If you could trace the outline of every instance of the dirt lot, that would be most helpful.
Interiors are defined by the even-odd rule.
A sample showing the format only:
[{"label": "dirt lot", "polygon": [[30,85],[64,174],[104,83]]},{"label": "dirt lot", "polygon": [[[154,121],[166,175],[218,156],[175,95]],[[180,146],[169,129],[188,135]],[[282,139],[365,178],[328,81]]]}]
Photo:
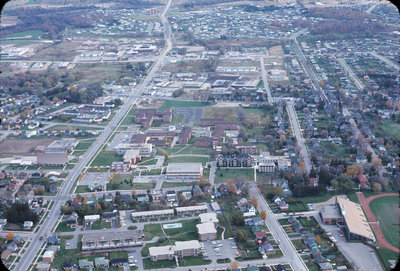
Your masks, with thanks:
[{"label": "dirt lot", "polygon": [[44,138],[40,139],[7,139],[3,141],[0,145],[0,153],[3,154],[31,154],[36,146],[43,145],[49,145],[54,139],[47,138]]},{"label": "dirt lot", "polygon": [[282,56],[284,53],[283,49],[281,45],[277,46],[274,46],[269,49],[269,52],[271,56]]}]

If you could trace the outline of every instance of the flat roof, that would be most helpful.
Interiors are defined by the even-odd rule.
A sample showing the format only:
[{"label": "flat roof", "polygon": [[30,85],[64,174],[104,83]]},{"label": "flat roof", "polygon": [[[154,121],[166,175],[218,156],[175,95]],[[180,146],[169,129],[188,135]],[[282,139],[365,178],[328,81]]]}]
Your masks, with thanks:
[{"label": "flat roof", "polygon": [[200,173],[202,168],[202,163],[169,163],[167,167],[167,174],[176,173]]},{"label": "flat roof", "polygon": [[206,223],[210,222],[214,223],[218,222],[218,221],[217,217],[215,213],[204,213],[199,215],[200,221],[202,223]]},{"label": "flat roof", "polygon": [[131,215],[132,217],[143,216],[159,215],[163,215],[174,214],[173,209],[166,209],[162,210],[156,210],[150,211],[136,212],[132,212]]},{"label": "flat roof", "polygon": [[198,240],[190,240],[188,241],[180,241],[182,242],[177,241],[175,244],[176,251],[177,250],[194,249],[200,249],[200,244]]},{"label": "flat roof", "polygon": [[178,213],[180,212],[191,211],[202,210],[206,210],[208,209],[206,205],[196,205],[198,206],[193,206],[177,207],[176,209]]},{"label": "flat roof", "polygon": [[213,202],[212,201],[211,206],[214,211],[220,211],[221,210],[219,205],[218,202]]},{"label": "flat roof", "polygon": [[197,224],[196,226],[199,234],[205,234],[212,233],[216,233],[217,231],[214,226],[214,223],[210,222],[205,223]]},{"label": "flat roof", "polygon": [[175,253],[175,251],[174,246],[162,246],[158,247],[150,247],[149,250],[149,255],[151,256],[168,255],[174,255]]},{"label": "flat roof", "polygon": [[340,210],[346,221],[347,226],[350,232],[369,239],[375,241],[375,237],[367,220],[364,214],[360,205],[349,200],[344,199],[340,198],[337,198]]},{"label": "flat roof", "polygon": [[320,211],[324,219],[325,218],[340,218],[342,217],[339,210],[336,206],[337,205],[326,205],[322,207],[321,207]]}]

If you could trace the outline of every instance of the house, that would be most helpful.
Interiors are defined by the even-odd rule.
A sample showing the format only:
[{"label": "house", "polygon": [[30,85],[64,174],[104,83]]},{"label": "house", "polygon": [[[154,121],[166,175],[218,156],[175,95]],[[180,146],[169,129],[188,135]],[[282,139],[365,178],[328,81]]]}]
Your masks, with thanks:
[{"label": "house", "polygon": [[1,256],[1,260],[4,262],[6,262],[11,255],[12,253],[13,252],[9,249],[5,249],[7,250],[2,251]]},{"label": "house", "polygon": [[124,266],[128,265],[128,258],[114,258],[116,259],[111,259],[109,263],[112,266]]},{"label": "house", "polygon": [[103,257],[99,257],[94,259],[95,267],[98,268],[104,268],[109,267],[109,263],[108,259],[106,259]]},{"label": "house", "polygon": [[218,203],[219,202],[214,201],[216,202],[212,202],[211,205],[211,207],[216,214],[217,216],[222,215],[222,212],[220,207]]},{"label": "house", "polygon": [[85,269],[92,270],[94,266],[92,261],[88,261],[87,259],[80,259],[79,262],[78,267],[79,265],[79,269]]},{"label": "house", "polygon": [[280,201],[279,203],[279,207],[281,211],[288,211],[289,205],[284,201]]},{"label": "house", "polygon": [[102,214],[102,219],[106,221],[106,222],[110,222],[114,219],[117,219],[118,215],[118,212],[106,212]]},{"label": "house", "polygon": [[165,193],[167,201],[172,202],[172,201],[176,201],[177,197],[176,191],[174,190],[167,190],[169,191],[165,191],[167,192]]},{"label": "house", "polygon": [[320,271],[332,271],[334,270],[331,264],[327,262],[321,262],[323,263],[319,263]]},{"label": "house", "polygon": [[246,198],[242,198],[238,201],[236,202],[238,203],[236,203],[238,207],[241,207],[248,204],[248,200]]},{"label": "house", "polygon": [[267,255],[272,254],[276,253],[275,252],[275,251],[272,245],[268,243],[266,244],[264,244],[263,247],[264,250]]},{"label": "house", "polygon": [[140,202],[149,202],[149,196],[146,194],[137,194],[136,197],[137,201]]},{"label": "house", "polygon": [[78,224],[78,214],[76,212],[72,212],[71,214],[66,217],[65,222],[66,226],[70,228],[77,228]]},{"label": "house", "polygon": [[47,243],[53,245],[58,245],[60,243],[60,239],[56,238],[58,237],[52,236],[47,239]]},{"label": "house", "polygon": [[265,237],[266,237],[266,232],[263,230],[259,231],[254,233],[254,234],[256,238],[256,239],[260,240]]},{"label": "house", "polygon": [[33,222],[31,221],[24,221],[24,226],[23,224],[24,230],[31,230],[33,226]]},{"label": "house", "polygon": [[316,248],[316,249],[318,248],[318,244],[313,240],[311,239],[303,242],[311,249]]},{"label": "house", "polygon": [[217,189],[222,195],[227,194],[228,194],[228,185],[224,183],[220,185],[219,185]]},{"label": "house", "polygon": [[258,216],[253,218],[252,219],[252,224],[256,226],[260,226],[264,225],[264,222],[262,218]]},{"label": "house", "polygon": [[62,267],[62,269],[66,271],[67,270],[72,270],[73,266],[72,262],[63,262]]},{"label": "house", "polygon": [[186,200],[190,200],[192,197],[192,191],[190,190],[185,190],[181,191],[181,193],[182,197]]},{"label": "house", "polygon": [[199,186],[194,186],[192,189],[193,196],[200,196],[203,192]]}]

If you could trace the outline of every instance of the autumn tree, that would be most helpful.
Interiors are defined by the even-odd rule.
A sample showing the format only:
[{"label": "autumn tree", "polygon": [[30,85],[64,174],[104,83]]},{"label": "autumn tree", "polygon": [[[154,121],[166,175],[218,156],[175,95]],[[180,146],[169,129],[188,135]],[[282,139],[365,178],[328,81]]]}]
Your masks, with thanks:
[{"label": "autumn tree", "polygon": [[98,202],[95,206],[95,210],[97,213],[101,210],[101,206]]},{"label": "autumn tree", "polygon": [[131,194],[133,196],[137,195],[136,194],[136,190],[134,189],[132,189]]},{"label": "autumn tree", "polygon": [[233,194],[237,194],[237,189],[236,184],[235,184],[233,179],[229,179],[231,180],[228,180],[228,186],[227,188],[228,192],[229,192]]},{"label": "autumn tree", "polygon": [[258,207],[258,200],[257,196],[253,195],[252,197],[251,195],[251,199],[250,203],[256,208]]},{"label": "autumn tree", "polygon": [[11,241],[13,240],[14,236],[15,235],[11,232],[9,232],[8,234],[7,232],[6,239],[6,240],[10,242]]},{"label": "autumn tree", "polygon": [[233,261],[231,264],[231,269],[237,269],[238,267],[238,262],[237,261]]},{"label": "autumn tree", "polygon": [[352,165],[348,167],[347,166],[346,174],[349,176],[354,177],[364,173],[364,169],[362,165],[357,164],[353,164],[355,165]]},{"label": "autumn tree", "polygon": [[377,183],[374,183],[373,187],[373,191],[376,192],[381,192],[382,190],[382,185],[381,184],[376,182]]},{"label": "autumn tree", "polygon": [[315,239],[315,242],[320,243],[321,241],[321,239],[319,235],[317,235]]},{"label": "autumn tree", "polygon": [[282,143],[286,141],[286,137],[285,134],[281,134],[280,137],[280,142]]},{"label": "autumn tree", "polygon": [[304,169],[305,169],[305,165],[303,161],[302,160],[299,164],[300,167]]},{"label": "autumn tree", "polygon": [[265,209],[264,211],[263,209],[260,213],[261,218],[264,220],[266,220],[267,216]]},{"label": "autumn tree", "polygon": [[292,227],[288,226],[289,227],[286,227],[287,232],[292,232]]},{"label": "autumn tree", "polygon": [[382,167],[382,162],[380,158],[374,157],[376,158],[373,158],[371,162],[371,166],[375,168],[376,169],[380,167],[381,165]]}]

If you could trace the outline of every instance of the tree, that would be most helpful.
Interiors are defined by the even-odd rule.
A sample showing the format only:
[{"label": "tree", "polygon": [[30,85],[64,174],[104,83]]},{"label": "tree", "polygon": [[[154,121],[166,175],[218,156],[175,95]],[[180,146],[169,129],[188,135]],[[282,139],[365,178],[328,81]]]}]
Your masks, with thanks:
[{"label": "tree", "polygon": [[273,194],[276,196],[283,197],[284,195],[282,187],[278,186],[277,186],[273,188]]},{"label": "tree", "polygon": [[256,209],[258,206],[258,200],[257,196],[253,195],[251,198],[250,204],[251,203]]},{"label": "tree", "polygon": [[241,243],[245,242],[246,240],[246,232],[243,230],[237,230],[236,233],[236,240]]},{"label": "tree", "polygon": [[335,189],[338,189],[339,188],[339,184],[337,180],[332,179],[330,182],[331,186]]},{"label": "tree", "polygon": [[281,134],[280,137],[280,143],[286,142],[286,136],[283,134]]},{"label": "tree", "polygon": [[347,166],[346,174],[349,176],[354,177],[364,173],[364,169],[362,165],[357,164],[353,164],[355,165],[352,165],[348,167]]},{"label": "tree", "polygon": [[261,218],[264,220],[266,220],[267,216],[265,209],[264,211],[263,209],[260,213]]},{"label": "tree", "polygon": [[229,192],[233,194],[237,194],[237,189],[236,184],[235,184],[233,179],[229,179],[231,180],[228,180],[228,186],[227,188],[228,192]]},{"label": "tree", "polygon": [[305,165],[303,161],[302,160],[299,164],[300,167],[304,169],[305,169]]},{"label": "tree", "polygon": [[131,194],[133,198],[136,194],[136,190],[134,189],[132,189]]},{"label": "tree", "polygon": [[286,227],[287,232],[292,232],[292,227],[288,226],[289,227]]},{"label": "tree", "polygon": [[15,235],[11,232],[10,232],[8,233],[7,233],[6,237],[5,237],[8,242],[9,240],[9,242],[13,240],[14,236]]},{"label": "tree", "polygon": [[377,183],[374,183],[373,187],[373,191],[376,192],[381,192],[382,190],[382,185],[381,184],[376,182]]},{"label": "tree", "polygon": [[95,210],[98,214],[101,209],[101,206],[98,202],[95,206]]},{"label": "tree", "polygon": [[371,162],[371,166],[375,168],[376,169],[380,167],[381,165],[382,167],[382,162],[380,158],[374,157],[376,158],[373,158]]},{"label": "tree", "polygon": [[237,261],[233,261],[231,264],[231,269],[237,269],[238,267],[238,262]]},{"label": "tree", "polygon": [[15,201],[7,210],[6,209],[5,216],[10,223],[24,223],[24,221],[31,221],[34,223],[38,222],[39,217],[34,211],[30,209],[28,204],[27,202],[23,203],[19,201]]},{"label": "tree", "polygon": [[244,220],[244,216],[242,211],[236,211],[232,216],[232,223],[235,225],[239,226],[243,226],[245,224]]},{"label": "tree", "polygon": [[317,235],[315,239],[315,242],[319,244],[321,241],[321,239],[319,235]]}]

